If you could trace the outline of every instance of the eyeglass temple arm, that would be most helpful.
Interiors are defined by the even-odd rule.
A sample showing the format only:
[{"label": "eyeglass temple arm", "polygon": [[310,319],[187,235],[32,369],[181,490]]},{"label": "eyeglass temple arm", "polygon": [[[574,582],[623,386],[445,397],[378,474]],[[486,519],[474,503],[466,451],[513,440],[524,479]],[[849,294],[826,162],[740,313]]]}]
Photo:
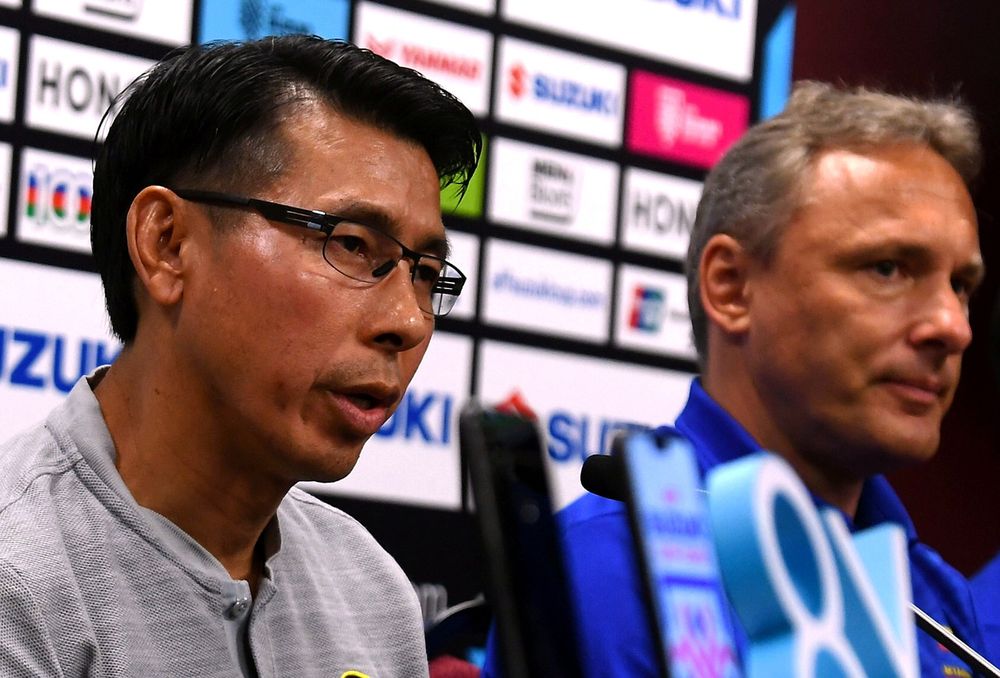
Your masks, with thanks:
[{"label": "eyeglass temple arm", "polygon": [[336,224],[344,220],[339,217],[334,217],[322,212],[282,205],[281,206],[271,203],[254,199],[248,199],[249,205],[260,212],[267,219],[300,226],[330,234]]},{"label": "eyeglass temple arm", "polygon": [[329,234],[337,223],[342,222],[342,218],[332,216],[322,212],[289,206],[281,205],[257,199],[210,191],[180,189],[175,191],[180,197],[190,200],[223,206],[232,206],[247,207],[256,210],[266,218],[270,220],[297,225]]}]

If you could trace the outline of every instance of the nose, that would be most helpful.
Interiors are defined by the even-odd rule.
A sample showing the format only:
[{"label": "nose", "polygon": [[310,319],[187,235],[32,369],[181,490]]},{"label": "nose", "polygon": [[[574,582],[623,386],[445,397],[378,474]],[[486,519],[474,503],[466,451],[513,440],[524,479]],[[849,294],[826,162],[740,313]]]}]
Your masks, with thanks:
[{"label": "nose", "polygon": [[972,332],[968,314],[968,300],[956,292],[949,282],[925,298],[923,308],[917,317],[919,321],[914,325],[912,339],[915,344],[940,346],[947,354],[962,353],[972,341]]},{"label": "nose", "polygon": [[378,301],[370,312],[368,331],[371,341],[390,351],[401,352],[417,346],[426,339],[433,329],[433,321],[420,309],[417,297],[411,278],[411,263],[404,259],[399,261],[396,267],[377,284],[370,289]]}]

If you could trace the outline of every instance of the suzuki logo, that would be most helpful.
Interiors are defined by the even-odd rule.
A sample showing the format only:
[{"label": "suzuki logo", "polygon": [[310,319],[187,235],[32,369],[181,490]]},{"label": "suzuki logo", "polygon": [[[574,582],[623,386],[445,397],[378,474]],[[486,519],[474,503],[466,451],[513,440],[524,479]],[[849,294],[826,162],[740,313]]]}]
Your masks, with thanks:
[{"label": "suzuki logo", "polygon": [[406,440],[418,440],[428,444],[447,446],[451,441],[452,416],[454,401],[452,395],[445,393],[419,393],[409,389],[395,412],[375,434],[379,438],[400,438]]},{"label": "suzuki logo", "polygon": [[519,98],[523,96],[526,90],[527,85],[526,81],[528,77],[527,71],[522,64],[515,64],[510,70],[510,79],[508,87],[515,98]]},{"label": "suzuki logo", "polygon": [[0,381],[13,385],[36,389],[53,388],[63,393],[68,393],[79,378],[99,366],[113,362],[121,350],[120,346],[106,341],[87,339],[72,339],[67,336],[20,328],[0,327]]}]

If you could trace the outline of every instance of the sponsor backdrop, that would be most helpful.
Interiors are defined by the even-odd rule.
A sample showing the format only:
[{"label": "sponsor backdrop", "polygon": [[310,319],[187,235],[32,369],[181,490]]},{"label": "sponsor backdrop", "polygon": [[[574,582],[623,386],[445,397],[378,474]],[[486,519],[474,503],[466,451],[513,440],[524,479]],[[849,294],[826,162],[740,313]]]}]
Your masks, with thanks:
[{"label": "sponsor backdrop", "polygon": [[93,272],[89,239],[93,144],[102,115],[129,82],[172,48],[195,41],[250,38],[301,31],[352,41],[425,74],[461,98],[481,121],[487,150],[470,190],[460,203],[447,189],[441,198],[456,263],[471,279],[453,315],[441,321],[431,348],[400,408],[366,447],[354,473],[337,484],[306,484],[308,489],[352,511],[382,539],[416,581],[428,615],[480,590],[457,435],[457,416],[470,396],[536,415],[544,432],[558,506],[580,495],[579,468],[586,455],[606,451],[614,431],[673,421],[696,367],[688,327],[683,259],[704,173],[752,121],[779,109],[788,91],[794,12],[785,0],[620,0],[614,3],[580,3],[573,0],[171,0],[0,0],[0,221],[0,438],[42,418],[82,374],[115,358],[121,348],[108,332],[98,277]]}]

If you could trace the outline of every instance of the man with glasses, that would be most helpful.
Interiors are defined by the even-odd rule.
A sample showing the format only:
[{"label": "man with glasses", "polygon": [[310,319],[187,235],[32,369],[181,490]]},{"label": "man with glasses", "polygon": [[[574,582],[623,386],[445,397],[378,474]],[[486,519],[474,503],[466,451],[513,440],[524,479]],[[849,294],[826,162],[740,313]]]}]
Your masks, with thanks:
[{"label": "man with glasses", "polygon": [[175,52],[130,86],[95,163],[92,240],[113,330],[125,343],[118,360],[81,380],[45,423],[0,447],[0,676],[368,676],[409,678],[427,673],[420,614],[414,592],[398,565],[348,516],[292,487],[300,480],[335,481],[350,473],[365,442],[395,410],[427,347],[437,318],[451,310],[466,278],[448,259],[448,245],[438,203],[441,184],[467,185],[482,146],[473,115],[454,98],[418,74],[353,46],[312,37],[298,36],[190,47]]}]

